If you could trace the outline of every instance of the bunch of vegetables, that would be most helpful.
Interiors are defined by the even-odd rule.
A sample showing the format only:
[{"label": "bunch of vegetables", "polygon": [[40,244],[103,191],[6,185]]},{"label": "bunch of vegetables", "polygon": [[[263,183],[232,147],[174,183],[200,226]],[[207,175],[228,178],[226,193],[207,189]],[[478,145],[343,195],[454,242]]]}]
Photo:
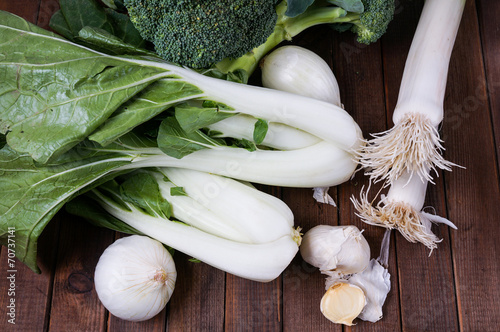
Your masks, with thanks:
[{"label": "bunch of vegetables", "polygon": [[[193,1],[144,0],[104,1],[110,8],[103,9],[96,1],[61,0],[61,10],[52,17],[51,26],[58,34],[41,29],[12,14],[0,12],[0,209],[0,241],[5,242],[9,227],[16,226],[18,258],[36,271],[36,240],[55,213],[65,205],[70,212],[84,217],[94,224],[134,235],[116,242],[104,254],[96,272],[96,288],[102,302],[114,314],[127,320],[149,319],[164,307],[175,285],[175,266],[164,244],[237,276],[264,282],[278,277],[294,257],[301,242],[300,229],[295,227],[292,212],[283,202],[254,188],[249,182],[281,186],[315,188],[315,199],[334,204],[326,190],[351,178],[359,158],[373,181],[381,181],[392,188],[376,207],[372,207],[363,191],[360,201],[353,199],[358,215],[367,223],[397,229],[409,240],[422,242],[433,250],[438,240],[430,230],[431,222],[442,222],[454,227],[450,221],[421,211],[431,172],[455,165],[441,157],[442,146],[438,134],[448,63],[465,0],[427,0],[409,55],[394,117],[395,127],[364,144],[360,128],[342,106],[338,86],[326,65],[302,48],[285,47],[268,56],[263,63],[263,85],[269,89],[243,84],[269,50],[316,24],[333,24],[338,30],[352,30],[364,44],[374,42],[384,33],[394,14],[394,0],[320,0],[256,1],[249,7],[245,1],[216,1],[199,5]],[[300,251],[304,259],[329,276],[321,306],[322,313],[333,322],[350,325],[356,317],[374,322],[382,317],[382,306],[390,289],[387,261],[389,231],[384,238],[380,258],[369,260],[369,247],[357,228],[318,228],[308,231]],[[129,294],[146,288],[161,301],[140,302],[136,311],[125,305]],[[127,243],[157,253],[145,264],[131,259],[139,250],[128,252]],[[142,270],[137,280],[127,279],[127,264]],[[76,12],[86,13],[81,20],[67,19]],[[109,265],[116,279],[107,280]],[[216,194],[206,195],[207,188],[217,188]],[[132,287],[115,288],[113,282]]]},{"label": "bunch of vegetables", "polygon": [[[12,14],[0,12],[0,53],[4,54],[0,60],[1,83],[0,87],[1,131],[5,143],[0,152],[1,219],[0,238],[4,239],[9,226],[16,226],[19,259],[36,271],[36,249],[38,237],[55,213],[69,201],[88,191],[109,212],[118,206],[124,212],[144,212],[155,220],[163,218],[168,225],[170,215],[147,209],[138,202],[120,196],[123,202],[117,203],[118,195],[111,201],[106,198],[117,176],[128,176],[136,169],[164,167],[182,168],[220,175],[239,180],[274,185],[300,187],[326,187],[342,183],[350,177],[356,166],[353,153],[361,144],[361,131],[353,119],[342,108],[325,102],[288,93],[240,84],[246,79],[238,73],[223,74],[213,69],[199,72],[166,62],[144,46],[144,42],[126,16],[111,9],[103,9],[94,1],[68,1],[61,1],[61,9],[52,19],[52,27],[67,38],[39,28]],[[153,228],[139,229],[134,225],[128,228],[133,233],[145,233],[157,235]],[[254,270],[251,279],[268,280],[277,274],[260,275]],[[292,255],[281,255],[281,271],[288,264]],[[71,20],[66,17],[75,13],[86,14],[81,20]],[[288,225],[286,239],[293,239],[292,227]],[[150,199],[157,200],[167,199],[163,193]],[[120,184],[119,196],[126,192]]]}]

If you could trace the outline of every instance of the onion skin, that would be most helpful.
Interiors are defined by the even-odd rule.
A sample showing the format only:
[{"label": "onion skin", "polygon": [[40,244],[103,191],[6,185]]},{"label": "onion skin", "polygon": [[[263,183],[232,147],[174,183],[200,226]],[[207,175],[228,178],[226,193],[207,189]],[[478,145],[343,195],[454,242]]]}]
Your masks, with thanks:
[{"label": "onion skin", "polygon": [[170,298],[174,289],[177,275],[174,262],[171,255],[161,243],[146,236],[135,235],[119,239],[107,248],[101,256],[95,269],[95,288],[101,302],[110,313],[119,318],[130,321],[142,321],[147,320],[155,316],[164,309]]}]

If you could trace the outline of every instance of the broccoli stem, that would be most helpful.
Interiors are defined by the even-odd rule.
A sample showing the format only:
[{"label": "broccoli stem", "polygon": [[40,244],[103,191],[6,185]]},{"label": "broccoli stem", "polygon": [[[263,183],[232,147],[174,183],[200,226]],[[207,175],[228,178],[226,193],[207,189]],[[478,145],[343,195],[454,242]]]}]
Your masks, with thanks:
[{"label": "broccoli stem", "polygon": [[268,38],[266,42],[253,50],[236,59],[227,58],[217,63],[215,67],[219,70],[225,73],[232,72],[238,70],[245,70],[250,75],[253,73],[261,59],[275,47],[282,42],[286,40],[290,40],[297,35],[308,28],[319,24],[340,23],[348,23],[359,19],[359,14],[349,13],[340,7],[332,6],[328,7],[320,6],[311,6],[303,13],[295,17],[288,17],[284,15],[286,8],[286,2],[282,2],[277,6],[278,20],[273,33]]}]

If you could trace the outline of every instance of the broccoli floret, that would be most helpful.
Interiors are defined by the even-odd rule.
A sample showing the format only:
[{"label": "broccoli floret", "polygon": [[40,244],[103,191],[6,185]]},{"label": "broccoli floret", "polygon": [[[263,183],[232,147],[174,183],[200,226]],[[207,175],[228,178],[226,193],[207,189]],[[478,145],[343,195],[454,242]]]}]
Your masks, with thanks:
[{"label": "broccoli floret", "polygon": [[360,0],[362,4],[360,12],[351,12],[333,3],[340,3],[333,0],[316,0],[302,13],[294,17],[289,17],[286,15],[287,9],[287,2],[285,0],[277,6],[278,19],[274,31],[265,43],[254,49],[237,59],[226,59],[216,64],[216,67],[223,72],[231,72],[240,69],[246,70],[250,74],[253,72],[261,58],[281,42],[285,40],[290,40],[295,36],[310,27],[321,24],[330,24],[334,27],[340,27],[342,31],[350,30],[357,34],[357,41],[361,43],[369,44],[378,40],[386,31],[388,24],[392,21],[395,8],[395,0]]},{"label": "broccoli floret", "polygon": [[269,35],[273,33],[277,18],[275,7],[277,0],[216,0],[212,1],[194,0],[124,0],[127,9],[131,20],[143,38],[153,43],[159,56],[168,61],[194,68],[205,68],[225,58],[238,58],[250,50],[264,43]]},{"label": "broccoli floret", "polygon": [[[358,35],[357,42],[368,44],[376,41],[386,32],[388,24],[392,21],[395,8],[394,0],[362,0],[365,9],[361,14],[355,15],[351,15],[354,17],[352,22],[353,26],[351,30]],[[357,15],[359,19],[355,18]]]}]

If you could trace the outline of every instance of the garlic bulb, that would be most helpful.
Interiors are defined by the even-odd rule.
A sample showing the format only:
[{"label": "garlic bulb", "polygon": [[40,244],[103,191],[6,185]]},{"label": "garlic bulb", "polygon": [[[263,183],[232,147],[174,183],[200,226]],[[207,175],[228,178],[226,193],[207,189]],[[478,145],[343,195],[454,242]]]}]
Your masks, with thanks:
[{"label": "garlic bulb", "polygon": [[328,102],[341,107],[339,86],[335,77],[329,65],[319,56],[313,52],[304,48],[296,46],[284,46],[275,50],[265,57],[262,63],[262,86],[274,89],[288,92]]},{"label": "garlic bulb", "polygon": [[117,240],[104,251],[99,260],[95,272],[95,286],[99,299],[109,312],[119,318],[131,321],[143,321],[153,317],[163,310],[169,300],[174,289],[177,274],[174,262],[170,254],[161,243],[146,236],[134,235]]},{"label": "garlic bulb", "polygon": [[303,237],[300,252],[304,260],[310,264],[320,269],[322,273],[333,275],[347,275],[363,271],[368,266],[370,259],[370,248],[361,231],[355,226],[340,226],[318,225],[309,230]]},{"label": "garlic bulb", "polygon": [[363,290],[355,285],[343,282],[336,282],[329,287],[322,299],[320,305],[320,310],[326,318],[333,322],[350,326],[353,325],[353,321],[361,312],[365,306],[366,300]]},{"label": "garlic bulb", "polygon": [[386,267],[388,262],[390,239],[390,229],[384,235],[381,246],[380,256],[376,259],[370,260],[368,267],[361,272],[345,276],[332,275],[326,279],[326,288],[328,293],[330,289],[340,283],[345,283],[357,287],[362,290],[367,303],[357,317],[365,321],[376,322],[383,317],[382,309],[387,296],[391,288],[390,279],[390,275]]}]

